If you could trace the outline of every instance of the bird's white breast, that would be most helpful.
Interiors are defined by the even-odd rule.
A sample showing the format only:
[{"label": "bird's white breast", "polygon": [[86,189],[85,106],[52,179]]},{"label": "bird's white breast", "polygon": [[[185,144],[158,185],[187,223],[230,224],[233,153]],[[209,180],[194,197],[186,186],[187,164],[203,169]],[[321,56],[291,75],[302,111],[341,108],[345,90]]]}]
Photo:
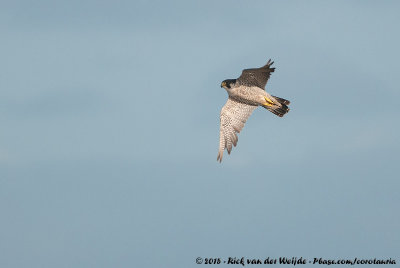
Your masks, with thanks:
[{"label": "bird's white breast", "polygon": [[226,89],[230,97],[244,101],[250,104],[257,105],[259,105],[266,93],[264,90],[258,87],[254,87],[238,86],[239,87],[234,87],[230,89]]}]

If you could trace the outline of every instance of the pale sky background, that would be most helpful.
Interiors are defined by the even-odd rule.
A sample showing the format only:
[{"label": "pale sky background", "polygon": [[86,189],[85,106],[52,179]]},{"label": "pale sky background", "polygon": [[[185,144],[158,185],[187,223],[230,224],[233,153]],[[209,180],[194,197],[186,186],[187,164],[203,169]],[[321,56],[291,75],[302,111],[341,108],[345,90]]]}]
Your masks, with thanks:
[{"label": "pale sky background", "polygon": [[[395,258],[400,264],[400,162],[399,88],[400,38],[400,1],[302,1],[211,1],[0,1],[0,267],[201,267],[195,264],[196,257],[243,257],[259,258],[287,256],[335,258]],[[274,60],[276,69],[267,86],[269,93],[292,100],[290,113],[281,119],[261,108],[255,111],[240,134],[238,145],[220,164],[216,162],[219,134],[219,113],[228,96],[220,86],[221,80],[239,77],[242,69],[262,66],[270,58]]]}]

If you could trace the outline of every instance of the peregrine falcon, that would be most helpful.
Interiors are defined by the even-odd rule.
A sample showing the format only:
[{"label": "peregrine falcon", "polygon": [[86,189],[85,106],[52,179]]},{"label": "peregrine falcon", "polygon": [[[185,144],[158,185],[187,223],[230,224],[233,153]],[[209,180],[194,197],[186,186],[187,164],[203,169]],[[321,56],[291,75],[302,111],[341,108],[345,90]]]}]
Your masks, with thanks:
[{"label": "peregrine falcon", "polygon": [[290,101],[271,95],[265,91],[265,87],[270,76],[275,69],[270,67],[274,62],[268,60],[267,64],[259,68],[247,69],[243,70],[241,76],[236,79],[228,79],[223,81],[221,85],[227,92],[229,96],[227,101],[221,110],[220,117],[220,133],[219,150],[217,160],[221,163],[225,147],[229,155],[232,149],[232,145],[236,146],[238,139],[237,135],[242,129],[246,121],[257,107],[261,106],[278,116],[281,117],[288,113]]}]

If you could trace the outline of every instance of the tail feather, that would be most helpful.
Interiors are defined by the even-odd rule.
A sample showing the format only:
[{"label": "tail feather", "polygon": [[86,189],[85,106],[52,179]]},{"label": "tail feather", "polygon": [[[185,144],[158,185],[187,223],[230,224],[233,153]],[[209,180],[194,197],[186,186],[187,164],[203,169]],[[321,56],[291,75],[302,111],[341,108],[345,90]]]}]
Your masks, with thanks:
[{"label": "tail feather", "polygon": [[276,115],[280,117],[282,117],[287,113],[291,110],[290,109],[287,105],[291,104],[289,103],[291,102],[285,99],[274,96],[272,96],[274,99],[280,103],[280,105],[273,105],[271,106],[263,105],[264,109],[265,108]]},{"label": "tail feather", "polygon": [[282,117],[291,110],[290,109],[290,108],[284,104],[282,104],[282,107],[274,106],[276,107],[272,106],[268,107],[264,106],[264,108],[265,108],[276,115],[280,117]]},{"label": "tail feather", "polygon": [[276,96],[271,96],[274,97],[279,103],[283,104],[288,105],[290,104],[290,101]]}]

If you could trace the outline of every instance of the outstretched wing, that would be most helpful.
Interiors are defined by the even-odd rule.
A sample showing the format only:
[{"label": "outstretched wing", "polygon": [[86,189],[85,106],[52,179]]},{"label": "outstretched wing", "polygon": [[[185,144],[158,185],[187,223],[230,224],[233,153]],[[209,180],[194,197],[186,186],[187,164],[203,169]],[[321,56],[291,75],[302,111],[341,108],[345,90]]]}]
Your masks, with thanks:
[{"label": "outstretched wing", "polygon": [[260,68],[247,69],[243,70],[241,76],[236,80],[241,84],[247,86],[256,86],[265,89],[267,82],[270,77],[271,73],[274,72],[275,68],[271,68],[271,65],[275,62],[273,62],[269,59],[266,65]]},{"label": "outstretched wing", "polygon": [[221,162],[222,160],[224,149],[226,148],[229,155],[232,149],[232,144],[236,146],[238,139],[236,132],[239,133],[243,128],[245,123],[250,116],[253,111],[258,107],[256,106],[250,105],[236,100],[228,97],[228,100],[221,110],[220,117],[220,137],[219,150],[217,160]]}]

